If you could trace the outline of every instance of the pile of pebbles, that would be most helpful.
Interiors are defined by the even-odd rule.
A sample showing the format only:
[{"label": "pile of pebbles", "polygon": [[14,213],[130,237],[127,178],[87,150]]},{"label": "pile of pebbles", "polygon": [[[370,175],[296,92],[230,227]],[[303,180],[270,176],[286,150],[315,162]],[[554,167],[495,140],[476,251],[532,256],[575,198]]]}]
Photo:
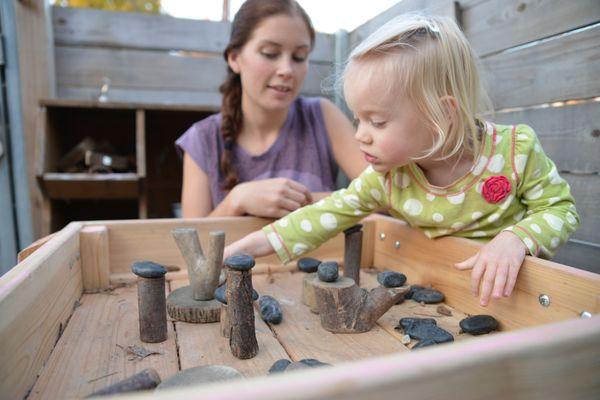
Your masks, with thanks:
[{"label": "pile of pebbles", "polygon": [[413,348],[413,349],[425,347],[438,344],[455,341],[453,335],[449,332],[437,326],[436,320],[432,318],[405,317],[399,320],[399,325],[394,328],[402,331],[412,339],[420,340]]}]

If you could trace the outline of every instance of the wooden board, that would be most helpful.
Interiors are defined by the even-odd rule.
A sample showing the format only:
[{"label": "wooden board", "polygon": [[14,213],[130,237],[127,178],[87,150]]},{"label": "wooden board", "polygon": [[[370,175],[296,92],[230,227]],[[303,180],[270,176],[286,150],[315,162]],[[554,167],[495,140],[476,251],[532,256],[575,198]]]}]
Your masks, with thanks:
[{"label": "wooden board", "polygon": [[496,110],[507,108],[543,104],[563,100],[596,97],[600,92],[600,81],[597,77],[597,72],[600,68],[600,59],[598,55],[598,44],[600,40],[600,24],[594,27],[560,36],[529,46],[485,57],[482,61],[484,69],[484,78],[488,83],[488,90]]},{"label": "wooden board", "polygon": [[544,38],[597,22],[600,18],[600,8],[596,0],[580,0],[575,3],[566,2],[559,0],[547,0],[543,1],[531,0],[492,0],[471,4],[463,1],[459,1],[461,8],[461,18],[465,33],[471,44],[480,57],[536,40]]},{"label": "wooden board", "polygon": [[43,186],[49,198],[54,199],[87,199],[110,198],[137,198],[139,190],[139,182],[140,178],[134,173],[108,173],[104,174],[74,173],[44,173],[42,177]]},{"label": "wooden board", "polygon": [[[449,237],[432,240],[389,217],[382,217],[377,222],[377,232],[383,232],[387,235],[384,241],[376,241],[374,262],[377,268],[394,270],[404,273],[410,282],[418,284],[430,284],[445,294],[447,304],[468,314],[480,314],[487,313],[493,315],[502,323],[503,329],[508,330],[540,325],[555,321],[577,318],[583,310],[593,313],[600,313],[600,276],[586,271],[573,269],[548,261],[528,256],[521,268],[514,293],[509,297],[493,301],[486,307],[480,307],[478,299],[472,296],[470,290],[470,271],[459,271],[452,267],[453,263],[462,261],[474,254],[482,246],[470,240]],[[538,298],[542,293],[551,297],[551,305],[547,307],[540,306]],[[402,244],[397,250],[393,243],[398,240]]]},{"label": "wooden board", "polygon": [[82,291],[82,281],[79,248],[79,237],[80,223],[72,223],[50,241],[5,274],[0,281],[0,359],[0,394],[9,399],[22,399],[35,382],[38,374],[48,359],[72,312],[75,302],[80,298]]},{"label": "wooden board", "polygon": [[[569,183],[573,195],[576,201],[576,206],[580,219],[580,226],[577,231],[573,234],[573,238],[593,243],[600,245],[600,207],[598,200],[600,199],[600,176],[597,174],[578,174],[563,173],[559,174]],[[600,264],[600,260],[596,261]]]},{"label": "wooden board", "polygon": [[[220,322],[203,324],[195,324],[175,321],[181,369],[185,369],[202,365],[225,365],[235,368],[245,376],[250,377],[265,375],[274,362],[280,359],[289,357],[286,352],[265,322],[261,319],[259,313],[255,310],[255,321],[256,335],[259,347],[259,353],[253,358],[246,360],[240,360],[232,355],[229,344],[229,339],[221,336],[220,331]],[[189,284],[188,280],[171,281],[171,291]]]},{"label": "wooden board", "polygon": [[[163,380],[177,372],[178,368],[176,338],[172,323],[168,323],[168,339],[161,343],[144,343],[139,338],[137,286],[133,285],[100,294],[87,294],[83,295],[68,324],[38,379],[30,394],[29,399],[63,399],[80,398],[130,376],[147,368],[154,368]],[[148,350],[163,353],[151,355],[139,361],[125,350],[130,345],[140,346]]]},{"label": "wooden board", "polygon": [[283,346],[294,362],[306,358],[314,358],[333,365],[348,361],[384,355],[408,350],[405,346],[379,326],[375,326],[371,331],[358,334],[335,334],[324,330],[321,326],[319,316],[312,313],[301,301],[302,280],[304,273],[277,273],[270,277],[266,275],[253,275],[253,284],[256,290],[262,295],[271,295],[279,301],[283,312],[283,320],[280,324],[271,326]]},{"label": "wooden board", "polygon": [[[151,50],[181,50],[195,52],[208,52],[221,54],[228,42],[231,28],[230,22],[218,21],[196,20],[138,13],[114,12],[99,10],[76,8],[52,7],[52,20],[55,43],[59,45],[98,47],[127,48],[137,48]],[[333,62],[334,34],[317,33],[315,47],[310,56],[310,61],[325,62]]]}]

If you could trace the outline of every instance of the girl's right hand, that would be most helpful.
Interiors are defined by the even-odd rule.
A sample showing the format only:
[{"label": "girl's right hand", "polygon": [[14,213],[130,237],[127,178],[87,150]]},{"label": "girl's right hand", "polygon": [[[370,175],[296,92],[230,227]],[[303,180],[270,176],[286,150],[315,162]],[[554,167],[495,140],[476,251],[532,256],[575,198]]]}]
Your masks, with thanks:
[{"label": "girl's right hand", "polygon": [[237,185],[230,193],[232,197],[231,201],[240,214],[248,214],[261,217],[276,218],[280,218],[295,210],[313,202],[310,191],[303,185],[295,181],[285,178],[273,178],[263,180],[245,182]]}]

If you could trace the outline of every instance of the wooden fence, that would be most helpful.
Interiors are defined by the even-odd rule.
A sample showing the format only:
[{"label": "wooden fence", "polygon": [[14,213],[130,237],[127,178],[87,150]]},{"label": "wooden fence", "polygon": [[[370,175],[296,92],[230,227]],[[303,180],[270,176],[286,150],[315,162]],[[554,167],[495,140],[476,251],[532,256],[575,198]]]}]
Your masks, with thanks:
[{"label": "wooden fence", "polygon": [[[534,127],[547,153],[555,162],[560,173],[571,185],[582,220],[581,227],[556,258],[559,262],[600,271],[600,175],[600,73],[600,2],[596,0],[579,0],[568,2],[557,0],[464,0],[457,2],[446,0],[404,0],[346,35],[317,34],[316,50],[311,55],[309,69],[303,94],[319,96],[323,79],[329,76],[351,48],[386,21],[403,12],[424,10],[453,17],[459,22],[482,61],[489,91],[496,109],[495,121],[501,123],[526,123]],[[122,101],[187,103],[219,106],[218,86],[225,75],[225,65],[221,53],[228,39],[230,24],[225,22],[194,21],[164,17],[80,9],[52,8],[57,96],[63,98],[96,99],[104,76],[110,79],[109,99]],[[339,43],[348,43],[341,52]]]}]

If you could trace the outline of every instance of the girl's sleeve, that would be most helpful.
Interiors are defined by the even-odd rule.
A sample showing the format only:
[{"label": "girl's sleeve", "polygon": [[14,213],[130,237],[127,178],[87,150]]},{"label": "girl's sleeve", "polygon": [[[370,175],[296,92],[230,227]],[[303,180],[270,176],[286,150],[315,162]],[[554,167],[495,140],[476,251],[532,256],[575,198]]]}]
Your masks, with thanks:
[{"label": "girl's sleeve", "polygon": [[377,173],[369,166],[359,177],[352,181],[347,189],[339,190],[314,204],[299,209],[263,228],[263,231],[282,262],[286,263],[316,248],[340,232],[354,225],[377,208],[382,207],[388,198],[384,175]]},{"label": "girl's sleeve", "polygon": [[517,180],[517,199],[527,207],[526,218],[514,225],[505,229],[514,233],[519,236],[532,255],[550,258],[555,254],[559,246],[567,241],[569,237],[577,228],[579,224],[579,217],[576,210],[574,199],[570,192],[570,188],[567,182],[559,176],[555,165],[551,159],[546,156],[536,135],[532,129],[525,125],[517,125],[514,143],[513,167]]}]

